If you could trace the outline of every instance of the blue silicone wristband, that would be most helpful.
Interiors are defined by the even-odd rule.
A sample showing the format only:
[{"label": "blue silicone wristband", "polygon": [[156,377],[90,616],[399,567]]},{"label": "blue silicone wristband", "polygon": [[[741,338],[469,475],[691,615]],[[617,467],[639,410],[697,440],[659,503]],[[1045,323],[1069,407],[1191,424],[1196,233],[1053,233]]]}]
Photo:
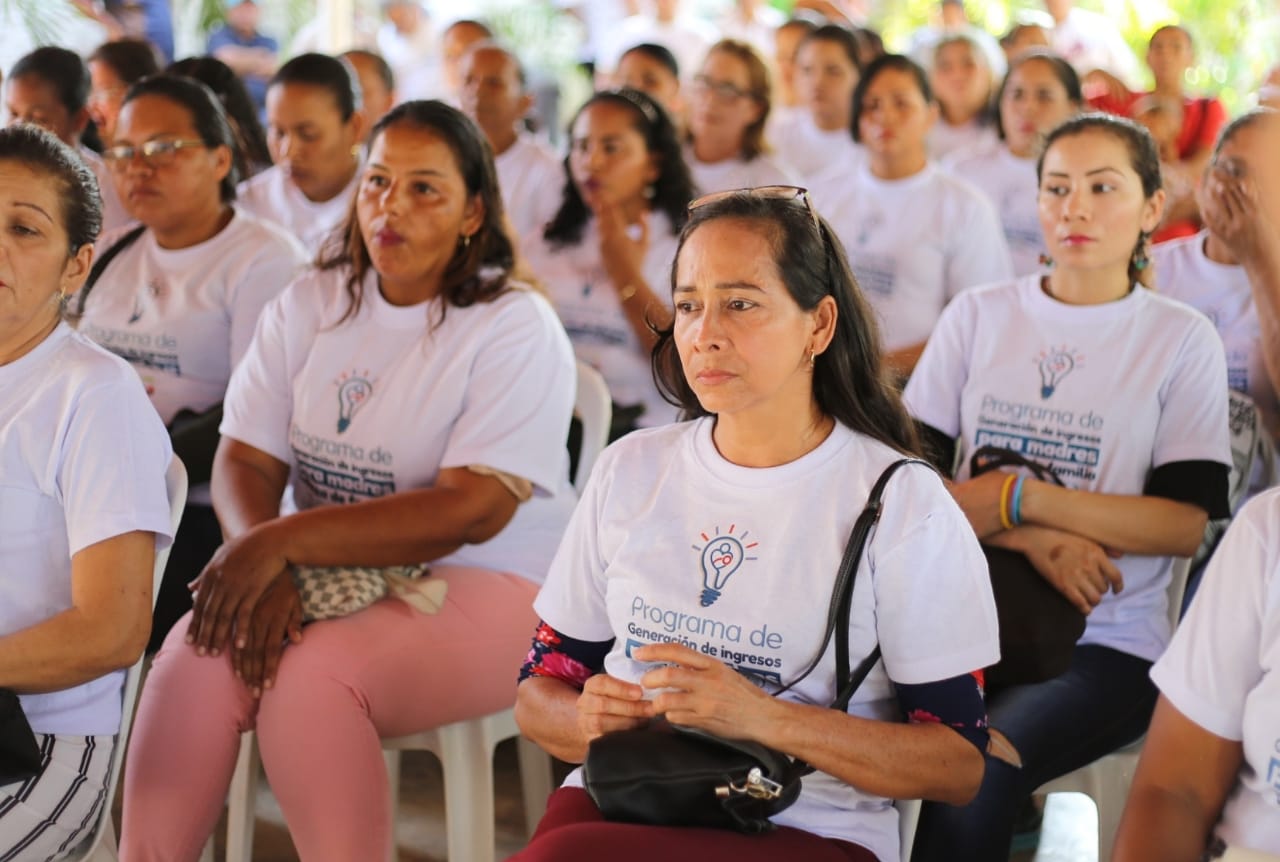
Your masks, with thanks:
[{"label": "blue silicone wristband", "polygon": [[1016,526],[1021,524],[1021,515],[1020,510],[1022,498],[1023,487],[1026,480],[1026,476],[1019,476],[1016,481],[1014,486],[1010,508],[1010,521]]}]

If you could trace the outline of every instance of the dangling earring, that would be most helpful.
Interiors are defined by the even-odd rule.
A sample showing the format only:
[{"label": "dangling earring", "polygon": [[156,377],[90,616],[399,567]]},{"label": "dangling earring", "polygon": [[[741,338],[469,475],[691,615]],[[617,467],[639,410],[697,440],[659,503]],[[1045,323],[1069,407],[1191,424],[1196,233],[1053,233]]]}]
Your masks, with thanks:
[{"label": "dangling earring", "polygon": [[1150,264],[1151,260],[1148,253],[1149,241],[1152,233],[1142,230],[1137,246],[1134,251],[1131,263],[1134,270],[1140,273],[1146,269]]},{"label": "dangling earring", "polygon": [[464,234],[461,238],[461,242],[462,248],[465,252],[468,249],[471,241],[471,235]]},{"label": "dangling earring", "polygon": [[1048,253],[1041,253],[1039,256],[1039,263],[1042,267],[1051,268],[1054,266],[1054,260]]},{"label": "dangling earring", "polygon": [[656,195],[656,190],[654,184],[647,184],[643,191],[643,196],[648,200],[654,199]]}]

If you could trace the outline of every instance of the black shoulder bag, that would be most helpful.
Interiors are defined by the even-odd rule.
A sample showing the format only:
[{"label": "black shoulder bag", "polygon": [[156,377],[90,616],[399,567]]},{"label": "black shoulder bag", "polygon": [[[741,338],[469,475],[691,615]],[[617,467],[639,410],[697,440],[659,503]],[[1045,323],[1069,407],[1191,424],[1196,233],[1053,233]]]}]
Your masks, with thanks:
[{"label": "black shoulder bag", "polygon": [[[220,438],[218,429],[223,417],[223,404],[219,403],[201,413],[182,408],[170,421],[168,428],[174,453],[187,468],[188,480],[192,486],[210,481],[213,460]],[[77,321],[83,316],[88,296],[108,266],[118,255],[136,242],[146,230],[145,225],[140,225],[125,233],[95,261],[85,282],[78,293],[74,317]]]},{"label": "black shoulder bag", "polygon": [[0,786],[26,780],[39,773],[41,769],[41,756],[38,743],[22,709],[18,696],[12,690],[0,688]]},{"label": "black shoulder bag", "polygon": [[[607,820],[655,825],[724,828],[746,833],[761,833],[775,828],[769,818],[793,804],[800,794],[802,778],[815,770],[807,763],[755,742],[723,738],[658,720],[643,728],[606,734],[591,741],[584,766],[584,781],[589,794]],[[774,697],[798,684],[821,663],[828,644],[835,638],[836,677],[840,687],[829,708],[844,712],[858,687],[881,657],[879,644],[851,673],[848,635],[855,574],[870,532],[880,518],[883,490],[895,470],[910,463],[933,467],[918,459],[902,459],[889,466],[875,483],[865,507],[853,527],[835,580],[822,643],[809,666]]]},{"label": "black shoulder bag", "polygon": [[[991,690],[1052,679],[1069,669],[1075,645],[1086,629],[1086,617],[1035,569],[1024,554],[1008,549],[983,545],[998,617],[1001,660],[985,671],[986,688]],[[1052,469],[1012,451],[990,446],[976,449],[970,460],[971,478],[1004,466],[1027,470],[1040,480],[1062,486],[1062,482]]]}]

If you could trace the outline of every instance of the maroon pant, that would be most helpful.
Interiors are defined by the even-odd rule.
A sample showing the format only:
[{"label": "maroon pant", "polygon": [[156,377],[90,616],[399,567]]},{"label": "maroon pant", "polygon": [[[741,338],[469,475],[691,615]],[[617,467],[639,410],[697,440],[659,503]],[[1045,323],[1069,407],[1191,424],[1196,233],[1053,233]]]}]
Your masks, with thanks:
[{"label": "maroon pant", "polygon": [[508,862],[575,862],[604,859],[614,862],[704,862],[708,860],[729,859],[739,862],[782,862],[787,859],[808,862],[877,862],[876,857],[866,849],[848,842],[826,838],[791,827],[782,827],[761,835],[745,835],[726,830],[638,825],[605,821],[585,790],[578,788],[561,788],[550,796],[546,812],[528,846]]}]

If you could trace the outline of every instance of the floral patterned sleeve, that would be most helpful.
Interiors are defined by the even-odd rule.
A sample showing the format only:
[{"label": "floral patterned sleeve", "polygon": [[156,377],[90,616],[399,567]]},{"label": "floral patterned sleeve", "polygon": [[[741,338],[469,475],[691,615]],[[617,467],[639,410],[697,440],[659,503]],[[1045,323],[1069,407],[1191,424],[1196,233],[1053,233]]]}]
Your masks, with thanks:
[{"label": "floral patterned sleeve", "polygon": [[603,669],[604,659],[614,644],[614,640],[594,642],[578,640],[558,632],[548,624],[540,620],[530,650],[520,671],[519,682],[531,677],[548,677],[561,680],[581,691],[586,680]]},{"label": "floral patterned sleeve", "polygon": [[982,752],[986,752],[989,732],[983,689],[983,672],[979,671],[934,682],[913,685],[894,683],[900,708],[908,723],[941,723],[951,728],[973,744]]}]

